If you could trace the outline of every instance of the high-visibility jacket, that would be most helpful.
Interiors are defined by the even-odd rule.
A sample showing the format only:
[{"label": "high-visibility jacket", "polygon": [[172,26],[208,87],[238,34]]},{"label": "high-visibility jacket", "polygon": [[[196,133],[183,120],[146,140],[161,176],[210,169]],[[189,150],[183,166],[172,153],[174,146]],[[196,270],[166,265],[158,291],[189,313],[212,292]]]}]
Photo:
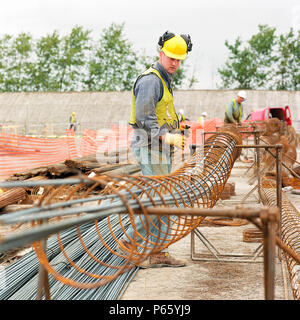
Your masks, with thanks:
[{"label": "high-visibility jacket", "polygon": [[75,117],[75,115],[71,115],[70,119],[70,123],[73,124],[76,122]]},{"label": "high-visibility jacket", "polygon": [[178,119],[180,123],[181,122],[185,121],[185,116],[184,115],[179,113],[178,115]]},{"label": "high-visibility jacket", "polygon": [[[159,71],[152,67],[144,72],[138,77],[136,81],[142,76],[152,73],[156,74],[162,82],[163,86],[163,94],[161,100],[157,102],[156,109],[157,120],[160,127],[167,123],[169,127],[174,129],[179,128],[179,123],[177,115],[174,108],[173,99],[173,95],[169,90],[164,80],[160,74]],[[135,85],[133,86],[131,104],[130,124],[134,125],[136,123],[135,116],[136,104],[135,100],[134,89]]]},{"label": "high-visibility jacket", "polygon": [[[242,117],[243,111],[243,106],[241,102],[240,104],[238,117],[237,119],[234,115],[237,107],[237,103],[236,99],[233,99],[233,104],[232,117],[239,122],[240,122]],[[227,113],[228,105],[225,110],[225,114],[227,117],[228,119]]]},{"label": "high-visibility jacket", "polygon": [[203,116],[200,116],[198,119],[198,124],[199,122],[202,126],[203,128],[204,126],[204,120],[205,120]]}]

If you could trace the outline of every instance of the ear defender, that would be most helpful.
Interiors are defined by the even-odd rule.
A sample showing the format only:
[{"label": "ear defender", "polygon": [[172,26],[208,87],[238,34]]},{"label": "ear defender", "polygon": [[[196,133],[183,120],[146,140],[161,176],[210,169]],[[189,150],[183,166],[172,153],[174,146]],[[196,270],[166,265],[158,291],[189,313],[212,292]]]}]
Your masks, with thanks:
[{"label": "ear defender", "polygon": [[170,39],[174,37],[175,35],[174,33],[167,31],[161,36],[160,37],[158,43],[159,46],[163,47],[165,42]]},{"label": "ear defender", "polygon": [[187,47],[187,52],[190,52],[192,49],[193,44],[192,44],[190,35],[181,34],[180,36],[186,41]]}]

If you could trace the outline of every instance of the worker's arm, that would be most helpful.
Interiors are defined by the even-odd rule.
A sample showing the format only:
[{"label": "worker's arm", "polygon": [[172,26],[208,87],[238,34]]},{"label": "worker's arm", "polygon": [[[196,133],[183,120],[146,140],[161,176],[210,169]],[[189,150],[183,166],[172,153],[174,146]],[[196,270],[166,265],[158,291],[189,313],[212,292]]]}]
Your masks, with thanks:
[{"label": "worker's arm", "polygon": [[235,123],[236,121],[233,116],[233,101],[231,101],[228,105],[227,107],[226,114],[227,117],[231,123]]}]

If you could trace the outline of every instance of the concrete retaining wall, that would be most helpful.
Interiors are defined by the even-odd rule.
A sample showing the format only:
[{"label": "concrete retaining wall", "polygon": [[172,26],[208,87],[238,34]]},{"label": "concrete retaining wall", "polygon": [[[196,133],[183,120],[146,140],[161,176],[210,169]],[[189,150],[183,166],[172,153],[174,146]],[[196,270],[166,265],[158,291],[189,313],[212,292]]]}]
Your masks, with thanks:
[{"label": "concrete retaining wall", "polygon": [[[38,134],[43,130],[46,130],[48,134],[62,134],[68,126],[68,120],[71,113],[75,111],[77,115],[77,119],[80,123],[79,129],[87,128],[96,129],[108,127],[110,123],[122,121],[129,122],[131,92],[72,92],[70,93],[0,93],[0,124],[12,128],[17,128],[18,133]],[[236,97],[237,90],[180,90],[174,92],[174,98],[176,110],[183,108],[187,117],[191,120],[197,120],[202,111],[206,111],[209,118],[217,117],[223,119],[225,107],[232,98]],[[289,105],[291,109],[293,119],[297,128],[297,121],[300,121],[300,91],[264,91],[252,90],[247,92],[248,98],[245,107],[244,115],[246,116],[254,109],[258,109],[267,106],[282,106]]]}]

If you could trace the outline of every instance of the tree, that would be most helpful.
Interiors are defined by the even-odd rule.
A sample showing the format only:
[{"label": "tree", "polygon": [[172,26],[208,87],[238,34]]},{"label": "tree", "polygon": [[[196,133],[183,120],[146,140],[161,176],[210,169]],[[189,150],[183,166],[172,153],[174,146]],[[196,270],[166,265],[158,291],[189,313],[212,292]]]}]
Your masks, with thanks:
[{"label": "tree", "polygon": [[58,71],[56,75],[59,86],[59,91],[72,91],[81,89],[81,84],[84,80],[82,78],[85,72],[85,66],[88,62],[86,58],[92,49],[90,43],[90,32],[92,31],[87,30],[85,31],[81,26],[77,26],[72,29],[70,34],[62,38],[61,43],[60,54],[57,63]]},{"label": "tree", "polygon": [[274,85],[277,90],[300,90],[300,30],[298,30],[298,33],[294,32],[292,28],[287,34],[280,35],[278,43],[278,55],[277,68],[274,68],[272,73],[274,81]]},{"label": "tree", "polygon": [[[124,36],[124,24],[112,24],[103,30],[99,41],[93,42],[90,36],[91,31],[85,30],[80,26],[75,26],[70,33],[62,37],[55,31],[36,40],[32,38],[30,34],[22,33],[15,37],[6,34],[0,38],[0,91],[75,91],[87,90],[94,91],[116,91],[131,90],[134,82],[139,74],[156,61],[158,57],[150,57],[140,54],[134,50],[132,45]],[[183,62],[180,68],[175,74],[173,78],[174,87],[179,89],[185,76],[185,66]]]},{"label": "tree", "polygon": [[36,44],[36,62],[32,70],[31,77],[31,84],[34,91],[59,91],[60,87],[56,77],[57,75],[58,64],[60,52],[60,47],[61,41],[58,32],[54,31],[53,33],[45,36],[38,40]]},{"label": "tree", "polygon": [[275,35],[276,28],[271,28],[266,25],[259,25],[259,32],[251,37],[251,38],[248,42],[249,46],[249,50],[251,51],[253,59],[252,64],[256,66],[256,69],[252,79],[253,84],[251,85],[255,88],[268,88],[269,84],[272,79],[271,75],[274,64],[277,60],[277,58],[275,55],[275,46],[277,42],[277,38]]},{"label": "tree", "polygon": [[1,91],[6,91],[6,84],[5,84],[7,79],[6,70],[9,63],[8,64],[9,50],[10,52],[9,45],[10,40],[11,42],[12,36],[5,34],[7,35],[2,36],[0,40],[0,87]]},{"label": "tree", "polygon": [[299,46],[299,39],[300,31],[297,37],[292,29],[288,34],[279,36],[275,35],[276,29],[263,25],[259,25],[259,32],[253,36],[244,44],[239,37],[232,46],[226,39],[225,44],[230,52],[229,57],[224,66],[218,69],[222,81],[221,88],[242,89],[266,89],[289,90],[299,90],[299,57],[300,53]]},{"label": "tree", "polygon": [[30,34],[22,33],[15,38],[9,35],[3,36],[0,40],[0,69],[1,73],[0,82],[0,90],[5,91],[69,91],[81,89],[83,81],[82,77],[85,72],[87,61],[87,52],[90,51],[89,35],[90,31],[86,31],[81,27],[75,26],[70,33],[61,39],[57,31],[34,42]]},{"label": "tree", "polygon": [[1,91],[26,91],[30,90],[30,79],[29,75],[33,65],[30,59],[31,58],[32,48],[33,44],[31,35],[27,33],[21,33],[15,38],[9,35],[5,35],[1,38],[0,43],[0,74],[1,72],[0,85]]},{"label": "tree", "polygon": [[124,38],[123,32],[124,24],[116,24],[112,23],[109,27],[104,29],[98,42],[94,50],[93,56],[89,62],[89,74],[87,80],[84,82],[88,85],[88,90],[95,91],[93,90],[106,91],[116,91],[131,90],[134,81],[138,74],[138,57],[133,49],[132,45],[128,40]]},{"label": "tree", "polygon": [[228,61],[226,61],[225,65],[222,69],[218,69],[222,82],[222,87],[226,88],[245,89],[251,89],[253,86],[253,81],[254,75],[257,70],[257,65],[253,64],[254,59],[253,52],[246,47],[241,48],[242,44],[241,38],[237,38],[234,44],[232,46],[226,39],[225,43],[226,47],[230,50],[230,55]]}]

